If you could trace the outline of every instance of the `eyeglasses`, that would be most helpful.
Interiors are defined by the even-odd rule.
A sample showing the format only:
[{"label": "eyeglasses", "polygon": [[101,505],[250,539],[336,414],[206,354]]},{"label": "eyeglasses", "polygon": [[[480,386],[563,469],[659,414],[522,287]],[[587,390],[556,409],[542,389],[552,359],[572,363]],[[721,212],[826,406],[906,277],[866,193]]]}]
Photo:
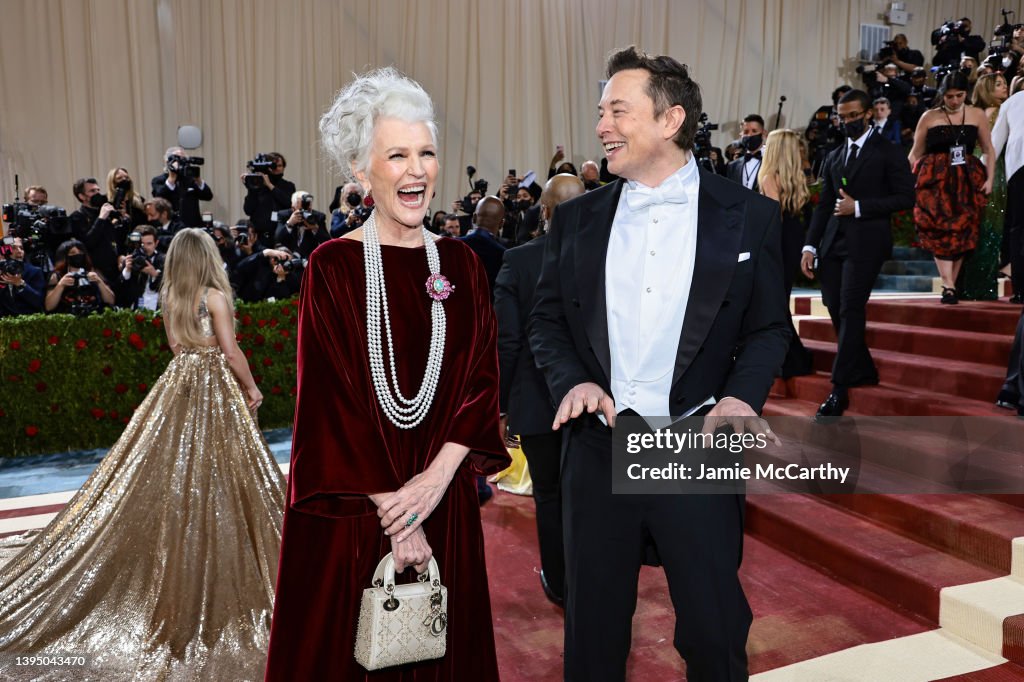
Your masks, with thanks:
[{"label": "eyeglasses", "polygon": [[836,114],[840,121],[846,122],[858,119],[864,115],[866,111],[855,112],[857,113],[844,114]]}]

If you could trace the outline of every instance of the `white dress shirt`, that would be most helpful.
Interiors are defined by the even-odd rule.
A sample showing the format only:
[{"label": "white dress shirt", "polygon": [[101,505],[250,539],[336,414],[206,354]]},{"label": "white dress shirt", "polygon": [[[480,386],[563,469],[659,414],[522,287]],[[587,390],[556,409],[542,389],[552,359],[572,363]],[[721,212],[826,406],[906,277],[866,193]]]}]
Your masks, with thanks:
[{"label": "white dress shirt", "polygon": [[622,191],[612,225],[605,265],[605,288],[611,364],[611,388],[617,414],[628,407],[644,417],[669,416],[669,393],[694,270],[697,238],[697,207],[700,180],[696,161],[692,156],[687,163],[658,186],[658,190],[685,194],[686,203],[665,202],[631,209],[627,202],[628,192],[645,188],[640,182],[629,181]]},{"label": "white dress shirt", "polygon": [[997,158],[1005,146],[1005,173],[1007,180],[1011,179],[1016,172],[1024,166],[1024,97],[1024,93],[1018,92],[1005,101],[1001,106],[995,123],[992,130],[992,142]]},{"label": "white dress shirt", "polygon": [[[742,171],[742,184],[748,189],[753,189],[762,161],[761,159],[751,156],[751,158],[745,161]],[[763,153],[763,146],[755,152],[756,153]]]}]

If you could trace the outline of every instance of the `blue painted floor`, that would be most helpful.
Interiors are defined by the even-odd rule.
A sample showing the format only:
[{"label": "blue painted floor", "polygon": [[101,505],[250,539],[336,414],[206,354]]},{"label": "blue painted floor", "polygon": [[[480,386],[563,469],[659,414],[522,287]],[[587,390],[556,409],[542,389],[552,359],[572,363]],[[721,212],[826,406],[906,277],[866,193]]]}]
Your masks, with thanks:
[{"label": "blue painted floor", "polygon": [[[106,448],[98,450],[71,452],[0,460],[0,499],[67,491],[79,489],[106,453]],[[286,428],[271,430],[264,433],[276,461],[286,464],[290,458],[292,429]]]}]

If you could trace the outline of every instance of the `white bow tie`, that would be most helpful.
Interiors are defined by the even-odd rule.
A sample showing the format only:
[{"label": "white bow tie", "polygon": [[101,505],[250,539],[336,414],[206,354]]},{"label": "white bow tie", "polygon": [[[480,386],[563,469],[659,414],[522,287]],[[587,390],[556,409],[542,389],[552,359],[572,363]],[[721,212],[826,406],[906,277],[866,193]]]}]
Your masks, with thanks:
[{"label": "white bow tie", "polygon": [[669,203],[685,204],[689,202],[685,189],[680,182],[672,182],[665,186],[661,186],[656,188],[638,187],[626,190],[626,202],[631,211],[636,211],[648,206]]}]

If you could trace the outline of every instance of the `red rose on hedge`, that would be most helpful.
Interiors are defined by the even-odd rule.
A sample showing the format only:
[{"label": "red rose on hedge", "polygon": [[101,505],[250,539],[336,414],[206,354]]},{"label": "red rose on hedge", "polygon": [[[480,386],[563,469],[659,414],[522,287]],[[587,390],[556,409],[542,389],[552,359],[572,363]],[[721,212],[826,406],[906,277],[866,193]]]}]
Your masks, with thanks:
[{"label": "red rose on hedge", "polygon": [[17,340],[15,340],[11,342],[9,346],[11,350],[19,350],[21,347],[21,343]]},{"label": "red rose on hedge", "polygon": [[269,357],[264,357],[262,363],[265,367],[269,367],[273,365],[273,360]]},{"label": "red rose on hedge", "polygon": [[289,305],[285,305],[281,307],[280,311],[282,315],[286,317],[290,315],[291,313],[291,308]]},{"label": "red rose on hedge", "polygon": [[265,327],[267,323],[267,320],[263,319],[258,319],[257,322],[257,326],[261,328]]},{"label": "red rose on hedge", "polygon": [[145,346],[145,342],[140,335],[136,333],[129,334],[128,343],[134,347],[138,350],[142,350]]},{"label": "red rose on hedge", "polygon": [[112,336],[113,332],[110,328],[106,328],[102,330],[102,334],[103,336],[108,338]]},{"label": "red rose on hedge", "polygon": [[44,382],[40,381],[35,385],[35,389],[39,392],[41,393],[46,391],[47,389],[47,384]]},{"label": "red rose on hedge", "polygon": [[114,335],[115,339],[120,340],[122,337],[122,333],[119,331],[115,331]]},{"label": "red rose on hedge", "polygon": [[255,344],[261,346],[265,344],[265,337],[260,334],[256,334],[253,340]]},{"label": "red rose on hedge", "polygon": [[297,395],[297,387],[294,386],[290,389],[289,394],[293,397]]},{"label": "red rose on hedge", "polygon": [[261,383],[263,378],[262,375],[253,375],[254,383],[259,384]]},{"label": "red rose on hedge", "polygon": [[146,383],[139,383],[137,387],[139,392],[141,393],[145,393],[148,389],[148,387]]},{"label": "red rose on hedge", "polygon": [[135,320],[140,323],[144,322],[145,320],[145,316],[141,314],[136,314],[135,316]]},{"label": "red rose on hedge", "polygon": [[58,337],[54,335],[48,338],[48,344],[56,346],[59,342],[59,337]]},{"label": "red rose on hedge", "polygon": [[279,322],[276,318],[272,318],[269,323],[270,327],[274,328],[278,326]]},{"label": "red rose on hedge", "polygon": [[57,413],[60,411],[60,407],[58,404],[54,403],[50,405],[50,409],[51,413]]},{"label": "red rose on hedge", "polygon": [[41,367],[41,361],[38,359],[32,359],[27,367],[27,371],[34,374],[34,373],[38,372]]},{"label": "red rose on hedge", "polygon": [[283,392],[280,386],[276,385],[272,387],[271,392],[274,395],[279,395]]},{"label": "red rose on hedge", "polygon": [[39,428],[33,425],[29,425],[25,427],[25,431],[26,435],[30,437],[34,437],[39,434]]},{"label": "red rose on hedge", "polygon": [[160,328],[162,327],[162,318],[160,317],[155,317],[152,321],[153,326],[159,329]]},{"label": "red rose on hedge", "polygon": [[78,339],[75,344],[76,349],[80,351],[85,349],[88,345],[87,341],[83,339]]},{"label": "red rose on hedge", "polygon": [[282,352],[284,348],[283,343],[279,342],[275,342],[273,345],[274,350],[277,352]]},{"label": "red rose on hedge", "polygon": [[119,394],[122,394],[128,391],[128,387],[125,383],[118,383],[115,387],[115,391]]},{"label": "red rose on hedge", "polygon": [[127,425],[130,421],[129,417],[126,416],[121,419],[122,423]]},{"label": "red rose on hedge", "polygon": [[246,314],[241,317],[241,322],[242,326],[247,326],[251,325],[252,321],[252,319],[250,315]]},{"label": "red rose on hedge", "polygon": [[90,412],[93,417],[98,420],[103,418],[105,416],[105,412],[102,409],[94,407],[95,408],[91,408]]},{"label": "red rose on hedge", "polygon": [[118,412],[115,410],[111,410],[109,413],[109,417],[116,420],[118,417]]},{"label": "red rose on hedge", "polygon": [[2,409],[0,409],[0,418],[1,418],[6,416],[6,412]]},{"label": "red rose on hedge", "polygon": [[112,373],[112,367],[108,365],[109,366],[104,366],[101,370],[102,373],[106,376],[110,376]]},{"label": "red rose on hedge", "polygon": [[282,337],[286,338],[290,338],[290,331],[287,329],[283,329],[279,332]]},{"label": "red rose on hedge", "polygon": [[20,382],[22,380],[21,376],[17,375],[9,375],[8,380],[9,382],[14,383]]},{"label": "red rose on hedge", "polygon": [[251,358],[253,354],[253,350],[251,349],[247,349],[246,348],[245,353],[246,358]]}]

